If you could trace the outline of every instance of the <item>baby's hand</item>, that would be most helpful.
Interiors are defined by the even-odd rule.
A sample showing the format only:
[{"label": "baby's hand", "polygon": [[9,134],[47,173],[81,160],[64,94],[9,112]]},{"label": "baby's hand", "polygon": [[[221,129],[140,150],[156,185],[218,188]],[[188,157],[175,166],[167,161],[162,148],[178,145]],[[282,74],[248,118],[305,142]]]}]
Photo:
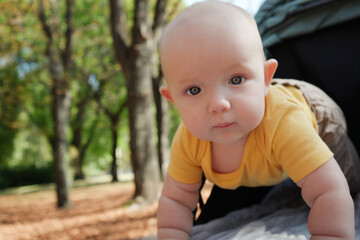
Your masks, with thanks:
[{"label": "baby's hand", "polygon": [[355,239],[354,209],[354,205],[349,190],[347,182],[342,172],[335,159],[333,158],[315,171],[297,183],[302,189],[302,195],[304,200],[309,206],[311,208],[308,220],[308,229],[312,240],[346,239],[351,240]]}]

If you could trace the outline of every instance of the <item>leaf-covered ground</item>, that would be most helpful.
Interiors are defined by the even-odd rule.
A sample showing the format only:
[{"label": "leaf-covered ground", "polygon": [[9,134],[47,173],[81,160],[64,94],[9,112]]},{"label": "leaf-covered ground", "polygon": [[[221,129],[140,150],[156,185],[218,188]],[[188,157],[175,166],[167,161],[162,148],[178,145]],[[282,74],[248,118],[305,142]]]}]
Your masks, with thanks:
[{"label": "leaf-covered ground", "polygon": [[99,239],[97,240],[137,239],[155,235],[156,231],[156,217],[157,203],[143,208],[126,205],[132,197],[134,187],[132,183],[113,183],[81,187],[70,190],[70,199],[72,203],[72,207],[60,210],[56,208],[56,200],[54,190],[49,190],[24,194],[0,195],[0,239],[13,240],[77,240],[83,239],[92,240]]}]

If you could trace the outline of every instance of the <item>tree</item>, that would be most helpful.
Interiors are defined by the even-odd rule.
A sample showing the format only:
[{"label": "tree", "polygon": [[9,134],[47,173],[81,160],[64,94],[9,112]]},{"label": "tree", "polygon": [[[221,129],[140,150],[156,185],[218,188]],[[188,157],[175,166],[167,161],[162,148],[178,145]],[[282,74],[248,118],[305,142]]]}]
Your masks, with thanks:
[{"label": "tree", "polygon": [[25,23],[27,4],[7,1],[8,2],[0,2],[0,54],[0,97],[1,101],[0,112],[0,147],[1,151],[0,158],[0,167],[7,166],[15,148],[14,141],[23,123],[19,119],[19,111],[24,100],[24,88],[23,83],[24,81],[23,76],[25,72],[24,67],[28,70],[31,68],[31,63],[29,59],[29,51],[25,51],[28,45],[27,36],[23,35],[24,28],[28,26],[27,21]]},{"label": "tree", "polygon": [[[85,130],[84,129],[86,113],[86,109],[88,106],[92,97],[92,92],[90,84],[85,81],[81,84],[83,92],[80,97],[78,97],[77,101],[73,101],[73,105],[76,105],[76,110],[75,117],[73,117],[71,122],[72,136],[71,146],[74,148],[71,155],[72,159],[71,160],[74,170],[74,180],[86,178],[83,171],[83,165],[85,157],[85,153],[94,137],[95,133],[95,129],[99,118],[95,117],[92,121],[90,126],[87,132],[87,137],[84,137]],[[100,111],[100,106],[98,105],[93,113],[97,116]],[[83,78],[90,76],[84,74]]]},{"label": "tree", "polygon": [[[119,107],[117,103],[124,98],[124,81],[119,81],[119,76],[122,76],[113,54],[110,30],[106,16],[110,10],[107,2],[91,0],[88,1],[78,1],[75,3],[74,16],[74,26],[76,37],[73,42],[73,57],[71,89],[72,95],[71,120],[72,139],[71,144],[71,155],[75,179],[84,178],[83,165],[88,147],[91,147],[91,142],[95,137],[99,141],[98,136],[95,136],[102,124],[100,119],[104,119],[99,115],[105,114],[108,118],[111,126],[109,129],[112,136],[106,143],[112,143],[112,151],[113,160],[110,166],[113,179],[117,181],[117,170],[115,154],[117,140],[112,141],[115,136],[116,140],[119,129],[117,126],[120,118],[116,113]],[[107,134],[101,134],[103,138]]]},{"label": "tree", "polygon": [[[121,93],[121,91],[117,91],[115,95],[117,95],[116,97],[112,97],[112,99],[116,99],[115,102],[110,100],[111,105],[104,100],[106,100],[104,95],[105,84],[108,83],[111,78],[108,76],[104,79],[99,79],[100,89],[96,92],[95,96],[101,108],[105,113],[110,122],[110,128],[112,139],[112,144],[111,153],[112,159],[111,168],[112,182],[118,182],[118,173],[117,157],[118,139],[118,135],[119,127],[121,119],[121,115],[124,111],[126,107],[127,103],[127,99],[126,95]],[[119,82],[119,79],[116,80]],[[105,92],[109,93],[108,91]]]},{"label": "tree", "polygon": [[129,119],[130,131],[130,138],[131,160],[135,177],[135,197],[141,197],[150,202],[156,200],[160,191],[160,176],[158,164],[155,151],[155,144],[153,140],[154,134],[153,130],[154,126],[152,102],[153,98],[152,86],[153,70],[157,63],[157,45],[160,35],[165,23],[165,12],[167,0],[157,0],[156,3],[153,22],[150,22],[151,11],[150,10],[150,1],[146,0],[136,0],[134,8],[133,21],[131,31],[127,31],[124,3],[122,0],[110,0],[110,5],[111,11],[110,18],[110,22],[116,59],[120,64],[125,75],[128,98]]},{"label": "tree", "polygon": [[54,37],[54,28],[50,25],[45,13],[44,4],[43,0],[39,0],[39,19],[41,23],[43,31],[47,38],[47,44],[46,53],[49,63],[49,71],[51,75],[52,83],[52,115],[54,123],[54,135],[52,141],[53,156],[55,177],[57,200],[57,207],[65,207],[70,205],[70,202],[68,198],[68,187],[66,175],[67,163],[66,159],[67,147],[67,130],[69,123],[70,100],[69,87],[69,75],[71,64],[71,46],[73,29],[72,28],[72,22],[73,0],[66,0],[66,12],[65,16],[66,20],[65,43],[62,49],[56,44]]},{"label": "tree", "polygon": [[12,152],[14,148],[14,139],[17,133],[19,128],[18,117],[19,114],[18,109],[20,104],[19,103],[21,99],[21,92],[20,87],[21,82],[17,74],[16,64],[9,64],[0,70],[0,86],[2,86],[0,90],[0,97],[1,101],[0,110],[0,149],[2,149],[2,152],[0,156],[0,168],[2,165],[6,166],[8,157],[11,156]]},{"label": "tree", "polygon": [[167,164],[169,161],[169,116],[167,113],[169,109],[167,100],[162,97],[159,91],[159,87],[164,83],[164,78],[161,71],[158,76],[153,78],[153,87],[154,97],[156,108],[156,117],[158,144],[157,142],[158,162],[159,166],[161,179],[164,180]]}]

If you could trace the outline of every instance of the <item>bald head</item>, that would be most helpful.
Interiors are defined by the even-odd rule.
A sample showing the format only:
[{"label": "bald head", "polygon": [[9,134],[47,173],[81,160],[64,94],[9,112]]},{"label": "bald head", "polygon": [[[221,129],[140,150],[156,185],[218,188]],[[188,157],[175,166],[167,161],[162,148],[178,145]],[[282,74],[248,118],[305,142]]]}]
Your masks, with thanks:
[{"label": "bald head", "polygon": [[170,29],[180,23],[180,24],[198,20],[210,17],[210,19],[215,20],[219,20],[221,19],[226,20],[230,20],[231,18],[235,19],[241,17],[245,17],[251,24],[256,25],[254,18],[247,12],[241,8],[232,4],[227,3],[218,1],[206,1],[202,2],[199,2],[192,5],[176,16],[176,18],[168,25],[168,29]]},{"label": "bald head", "polygon": [[265,60],[262,43],[255,20],[251,15],[241,8],[231,4],[217,1],[207,1],[197,3],[189,7],[175,17],[172,21],[166,28],[160,42],[160,59],[163,72],[167,81],[180,69],[189,73],[196,71],[189,65],[189,58],[194,59],[195,67],[199,67],[203,64],[216,68],[222,55],[232,57],[242,62],[255,58],[258,59],[258,63],[263,64]]},{"label": "bald head", "polygon": [[172,22],[166,27],[160,42],[160,54],[161,62],[166,78],[167,62],[174,58],[185,58],[183,48],[193,48],[194,51],[190,50],[191,54],[195,54],[202,51],[216,51],[220,45],[226,45],[223,47],[236,47],[233,43],[235,41],[243,45],[253,54],[258,54],[264,58],[262,43],[260,38],[255,20],[251,15],[241,8],[231,4],[217,1],[200,2],[190,6],[174,18]]},{"label": "bald head", "polygon": [[197,27],[202,30],[198,34],[204,33],[206,30],[210,30],[216,28],[233,31],[239,31],[244,30],[243,34],[247,35],[252,33],[261,46],[261,41],[254,18],[247,12],[241,8],[231,4],[217,1],[206,1],[204,2],[200,2],[190,6],[174,18],[166,28],[160,43],[160,47],[169,40],[174,41],[177,37],[192,33],[191,30]]}]

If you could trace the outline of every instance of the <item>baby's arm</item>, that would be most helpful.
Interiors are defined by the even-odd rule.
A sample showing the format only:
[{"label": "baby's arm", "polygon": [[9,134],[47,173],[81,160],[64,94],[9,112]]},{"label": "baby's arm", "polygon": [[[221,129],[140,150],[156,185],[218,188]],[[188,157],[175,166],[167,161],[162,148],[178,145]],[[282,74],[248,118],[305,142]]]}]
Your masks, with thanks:
[{"label": "baby's arm", "polygon": [[190,234],[192,230],[193,216],[192,212],[195,208],[198,201],[198,197],[199,195],[198,191],[201,185],[201,182],[193,184],[185,184],[178,182],[168,175],[167,175],[165,180],[163,189],[162,194],[159,201],[158,214],[157,218],[158,220],[158,236],[157,236],[159,240],[166,239],[189,239]]},{"label": "baby's arm", "polygon": [[353,201],[350,195],[347,182],[342,172],[335,159],[333,158],[315,171],[297,183],[302,189],[302,195],[304,200],[311,208],[308,220],[308,228],[312,240],[333,239],[347,239],[352,240],[355,238],[354,234],[355,230],[354,221],[354,208]]}]

